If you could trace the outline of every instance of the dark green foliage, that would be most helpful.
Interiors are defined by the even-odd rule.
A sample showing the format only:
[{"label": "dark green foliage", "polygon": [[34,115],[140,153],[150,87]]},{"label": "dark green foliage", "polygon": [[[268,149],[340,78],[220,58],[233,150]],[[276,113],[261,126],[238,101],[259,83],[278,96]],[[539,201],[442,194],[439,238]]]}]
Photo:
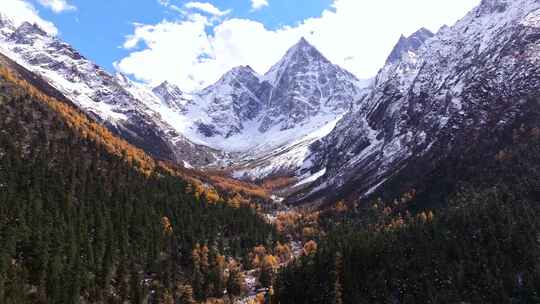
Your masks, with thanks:
[{"label": "dark green foliage", "polygon": [[[158,286],[155,294],[174,295],[178,284],[182,282],[181,303],[190,303],[192,290],[187,283],[194,277],[191,252],[196,244],[230,244],[220,247],[221,255],[240,257],[253,247],[264,242],[271,234],[273,239],[277,239],[275,230],[247,207],[234,209],[221,204],[211,204],[188,193],[186,182],[157,167],[149,176],[136,169],[123,158],[109,153],[102,145],[69,127],[59,114],[44,103],[11,88],[10,84],[0,80],[0,245],[0,303],[78,303],[81,299],[90,301],[147,303],[152,286]],[[224,289],[226,282],[218,281],[220,276],[214,273],[212,279],[217,288]],[[203,290],[194,290],[200,299],[217,294],[208,294]],[[164,216],[170,221],[172,232],[167,232],[163,225]]]},{"label": "dark green foliage", "polygon": [[[336,303],[336,296],[341,290],[344,303],[540,303],[540,172],[540,129],[520,127],[513,132],[510,146],[479,161],[475,165],[487,173],[461,184],[458,191],[453,194],[443,208],[436,210],[434,217],[419,214],[415,216],[406,213],[406,207],[392,204],[399,212],[373,212],[374,208],[365,208],[349,214],[335,216],[333,220],[325,217],[327,229],[339,222],[326,238],[320,241],[318,253],[309,257],[304,257],[280,273],[277,293],[280,303]],[[342,258],[341,276],[336,277],[335,264]],[[341,286],[336,287],[336,278]],[[386,206],[380,205],[377,211]]]}]

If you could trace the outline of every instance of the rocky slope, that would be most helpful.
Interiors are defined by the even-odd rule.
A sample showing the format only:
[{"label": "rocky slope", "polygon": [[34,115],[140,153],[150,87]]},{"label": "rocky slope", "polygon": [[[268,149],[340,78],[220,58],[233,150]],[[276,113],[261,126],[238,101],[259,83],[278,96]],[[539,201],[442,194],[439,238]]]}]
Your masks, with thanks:
[{"label": "rocky slope", "polygon": [[420,178],[433,170],[451,154],[466,150],[467,146],[474,145],[478,134],[486,136],[509,126],[532,109],[527,100],[540,89],[540,2],[529,0],[484,0],[481,4],[453,26],[442,28],[435,36],[421,35],[419,40],[427,39],[421,46],[417,43],[400,43],[376,78],[373,90],[362,101],[358,109],[345,117],[327,137],[312,146],[311,173],[325,171],[324,175],[307,190],[298,194],[294,199],[301,200],[328,197],[325,193],[338,193],[342,196],[351,195],[365,197],[381,189],[398,175],[409,190],[417,186]]},{"label": "rocky slope", "polygon": [[36,24],[24,23],[17,27],[5,17],[0,17],[0,52],[42,77],[69,98],[73,103],[97,120],[108,126],[113,131],[135,145],[144,149],[158,158],[178,162],[188,160],[195,165],[205,165],[221,157],[220,153],[209,148],[193,144],[166,121],[158,111],[162,103],[155,95],[147,94],[145,90],[121,75],[114,76],[84,57],[76,50],[68,44],[42,30]]}]

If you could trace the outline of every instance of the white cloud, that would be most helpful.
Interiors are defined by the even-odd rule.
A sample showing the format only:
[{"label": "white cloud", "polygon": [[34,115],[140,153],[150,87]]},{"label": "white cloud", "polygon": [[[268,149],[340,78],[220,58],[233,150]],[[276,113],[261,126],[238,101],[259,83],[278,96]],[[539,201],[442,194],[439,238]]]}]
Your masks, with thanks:
[{"label": "white cloud", "polygon": [[65,0],[38,0],[39,3],[44,6],[50,9],[55,13],[59,13],[67,11],[71,11],[76,10],[75,6],[70,4]]},{"label": "white cloud", "polygon": [[[150,84],[157,84],[162,81],[168,80],[177,84],[186,91],[198,89],[217,81],[220,76],[231,68],[240,65],[249,65],[262,74],[281,58],[288,48],[304,36],[333,62],[347,69],[362,79],[374,76],[383,65],[392,48],[402,34],[408,35],[424,26],[436,32],[443,24],[452,24],[481,0],[412,0],[406,1],[384,0],[373,1],[363,0],[334,0],[332,7],[324,11],[320,17],[307,19],[295,26],[285,26],[272,31],[259,22],[245,19],[228,19],[214,24],[206,17],[198,15],[183,21],[164,21],[155,25],[137,26],[133,35],[127,37],[125,47],[130,48],[139,44],[143,46],[143,50],[134,50],[125,58],[116,63],[116,68]],[[213,31],[207,31],[209,26]]]},{"label": "white cloud", "polygon": [[[137,25],[134,34],[128,38],[124,44],[124,48],[132,48],[142,42],[148,47],[144,50],[133,52],[130,56],[115,64],[117,69],[134,75],[141,80],[155,84],[163,80],[169,79],[182,83],[183,87],[190,88],[200,87],[201,85],[198,73],[203,69],[199,58],[204,54],[212,53],[211,46],[205,32],[205,28],[208,24],[207,18],[201,15],[192,15],[190,19],[182,22],[174,22],[164,21],[156,25]],[[208,76],[208,72],[203,73]]]},{"label": "white cloud", "polygon": [[3,2],[0,6],[0,14],[6,17],[12,21],[17,27],[24,22],[28,22],[37,24],[44,30],[50,34],[56,35],[58,32],[58,30],[54,24],[41,18],[33,5],[25,1],[21,0],[0,0]]},{"label": "white cloud", "polygon": [[263,8],[264,7],[269,6],[268,0],[251,0],[251,4],[252,10],[258,10]]},{"label": "white cloud", "polygon": [[221,10],[210,3],[204,2],[190,2],[184,5],[184,6],[189,9],[194,9],[215,16],[224,16],[230,13],[231,12],[230,10],[222,11]]}]

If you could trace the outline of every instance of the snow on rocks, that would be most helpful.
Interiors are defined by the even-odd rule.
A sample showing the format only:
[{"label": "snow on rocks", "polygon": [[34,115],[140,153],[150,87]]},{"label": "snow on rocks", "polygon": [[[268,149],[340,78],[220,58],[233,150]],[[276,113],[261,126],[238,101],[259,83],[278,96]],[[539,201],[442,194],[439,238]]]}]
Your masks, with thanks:
[{"label": "snow on rocks", "polygon": [[316,172],[326,167],[326,174],[312,185],[307,194],[296,198],[301,201],[313,194],[335,192],[346,185],[352,186],[361,196],[375,191],[408,164],[411,158],[426,155],[436,146],[446,147],[436,158],[441,158],[453,148],[457,134],[480,128],[486,128],[489,121],[498,121],[499,125],[510,124],[520,111],[522,103],[498,104],[499,100],[515,101],[540,89],[539,53],[538,32],[540,0],[483,0],[480,5],[451,27],[443,27],[434,35],[412,35],[413,43],[403,36],[385,65],[378,74],[371,90],[359,103],[352,113],[346,115],[331,133],[316,144],[309,162]]}]

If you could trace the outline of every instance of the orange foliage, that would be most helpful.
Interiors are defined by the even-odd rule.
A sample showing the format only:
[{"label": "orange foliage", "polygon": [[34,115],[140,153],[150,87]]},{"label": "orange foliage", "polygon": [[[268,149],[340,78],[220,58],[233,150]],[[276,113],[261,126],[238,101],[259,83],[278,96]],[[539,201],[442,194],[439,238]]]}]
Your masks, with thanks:
[{"label": "orange foliage", "polygon": [[219,195],[214,188],[206,188],[206,191],[203,192],[207,201],[210,203],[214,204],[218,203],[221,199]]},{"label": "orange foliage", "polygon": [[279,262],[277,258],[275,256],[271,255],[266,255],[263,260],[262,265],[263,268],[270,268],[275,269],[279,266]]},{"label": "orange foliage", "polygon": [[220,190],[225,191],[233,191],[240,194],[244,194],[250,196],[261,199],[268,200],[270,196],[268,192],[264,189],[256,185],[233,179],[223,176],[215,174],[207,175],[207,176],[214,186]]},{"label": "orange foliage", "polygon": [[252,265],[256,268],[262,266],[262,263],[267,252],[265,247],[261,245],[258,246],[253,248],[252,252],[250,254]]},{"label": "orange foliage", "polygon": [[254,299],[249,300],[248,304],[264,304],[265,293],[258,293],[255,297]]},{"label": "orange foliage", "polygon": [[338,201],[340,202],[337,202],[334,208],[337,212],[342,213],[346,212],[350,209],[347,206],[343,201]]},{"label": "orange foliage", "polygon": [[[144,174],[148,176],[155,172],[160,170],[169,174],[180,177],[189,182],[188,190],[198,198],[202,196],[211,203],[222,201],[218,191],[238,193],[244,193],[249,196],[268,199],[269,195],[263,188],[250,184],[217,175],[208,176],[202,173],[183,169],[169,163],[156,161],[142,150],[133,146],[126,141],[117,137],[105,127],[95,122],[82,112],[71,105],[58,100],[45,94],[24,80],[16,76],[16,72],[11,70],[4,66],[0,66],[0,77],[13,84],[15,93],[21,96],[27,95],[36,100],[44,103],[57,112],[66,123],[68,127],[77,132],[81,137],[94,142],[99,146],[103,147],[110,153],[120,158]],[[215,187],[203,186],[202,179],[212,183]]]},{"label": "orange foliage", "polygon": [[271,190],[282,189],[295,183],[296,183],[296,179],[292,177],[278,177],[276,178],[271,178],[263,181],[261,185],[264,189]]},{"label": "orange foliage", "polygon": [[20,96],[28,95],[32,98],[42,102],[46,104],[61,116],[68,126],[68,127],[77,132],[87,139],[90,140],[103,147],[110,153],[124,159],[127,162],[133,165],[143,173],[149,175],[154,171],[157,165],[155,161],[143,151],[135,147],[114,135],[106,128],[91,120],[84,114],[72,106],[46,95],[36,88],[24,80],[17,77],[7,68],[2,66],[0,69],[0,76],[7,81],[15,85],[15,89]]},{"label": "orange foliage", "polygon": [[282,243],[278,242],[274,251],[278,258],[280,263],[286,263],[290,261],[293,257],[292,251],[291,250],[289,246],[285,244],[280,244]]},{"label": "orange foliage", "polygon": [[312,240],[303,245],[305,246],[303,247],[304,255],[308,256],[316,252],[318,248],[318,246],[316,242]]}]

